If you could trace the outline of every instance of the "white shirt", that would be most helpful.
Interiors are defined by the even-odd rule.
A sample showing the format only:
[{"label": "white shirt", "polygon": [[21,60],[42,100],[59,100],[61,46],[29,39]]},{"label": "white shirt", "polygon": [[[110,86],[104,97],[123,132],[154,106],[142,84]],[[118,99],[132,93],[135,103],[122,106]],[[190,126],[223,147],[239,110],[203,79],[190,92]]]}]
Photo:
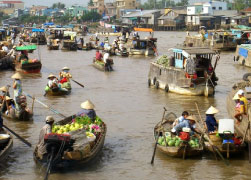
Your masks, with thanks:
[{"label": "white shirt", "polygon": [[9,51],[8,47],[7,46],[3,46],[2,49],[4,52],[8,53]]},{"label": "white shirt", "polygon": [[53,80],[49,80],[48,82],[48,86],[51,88],[53,84]]},{"label": "white shirt", "polygon": [[109,60],[109,53],[105,53],[103,57],[104,62],[106,63],[107,61],[108,58]]}]

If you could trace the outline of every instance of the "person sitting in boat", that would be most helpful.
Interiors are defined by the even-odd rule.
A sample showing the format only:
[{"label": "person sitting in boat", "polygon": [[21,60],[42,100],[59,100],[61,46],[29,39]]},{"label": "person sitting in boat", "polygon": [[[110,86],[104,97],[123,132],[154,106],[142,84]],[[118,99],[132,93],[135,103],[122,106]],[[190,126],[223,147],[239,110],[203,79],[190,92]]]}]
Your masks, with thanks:
[{"label": "person sitting in boat", "polygon": [[16,109],[19,110],[19,107],[17,102],[17,98],[22,95],[22,87],[21,78],[22,78],[20,74],[18,73],[16,73],[10,78],[14,79],[13,85],[14,93],[14,100],[16,105]]},{"label": "person sitting in boat", "polygon": [[55,75],[51,74],[48,76],[49,81],[48,81],[47,85],[50,89],[54,90],[59,88],[57,79]]},{"label": "person sitting in boat", "polygon": [[15,103],[13,99],[8,96],[6,96],[5,100],[6,98],[6,104],[5,108],[6,108],[4,112],[6,115],[10,115],[14,117],[15,113]]},{"label": "person sitting in boat", "polygon": [[245,96],[244,98],[244,92],[243,90],[239,90],[237,93],[238,97],[239,95],[240,105],[240,110],[239,112],[235,112],[237,113],[233,116],[235,117],[237,121],[237,125],[239,125],[242,119],[241,119],[243,115],[246,115],[247,114],[247,110],[248,102],[246,98]]},{"label": "person sitting in boat", "polygon": [[64,84],[62,83],[70,81],[70,78],[72,78],[72,76],[69,72],[70,68],[66,67],[63,67],[61,72],[59,74],[60,83]]},{"label": "person sitting in boat", "polygon": [[12,48],[7,55],[13,58],[16,58],[17,54],[16,50],[16,46],[13,46]]},{"label": "person sitting in boat", "polygon": [[47,157],[47,145],[44,140],[45,135],[51,133],[52,133],[52,127],[54,123],[54,118],[51,116],[47,116],[46,119],[46,123],[43,127],[40,132],[38,145],[37,146],[37,154],[41,161],[42,160],[48,160],[46,159]]},{"label": "person sitting in boat", "polygon": [[206,112],[206,121],[207,129],[209,133],[213,133],[217,130],[218,124],[214,116],[216,114],[220,111],[219,110],[215,108],[212,105]]},{"label": "person sitting in boat", "polygon": [[2,99],[6,97],[4,96],[10,96],[8,89],[6,86],[4,86],[0,88],[0,91],[2,91],[2,95],[0,97]]},{"label": "person sitting in boat", "polygon": [[28,57],[28,51],[24,50],[20,52],[22,53],[21,54],[19,58],[19,62],[22,60],[26,60],[26,62],[29,58]]},{"label": "person sitting in boat", "polygon": [[77,116],[83,115],[87,115],[93,122],[96,118],[96,113],[94,109],[95,107],[93,103],[89,100],[86,101],[81,104],[81,106],[82,110],[76,114],[78,115]]},{"label": "person sitting in boat", "polygon": [[99,50],[96,50],[96,60],[102,61],[102,57],[103,57],[101,53],[100,54]]},{"label": "person sitting in boat", "polygon": [[234,100],[236,104],[235,109],[235,114],[240,113],[240,99],[238,94],[236,93],[234,97],[233,96],[233,100]]},{"label": "person sitting in boat", "polygon": [[192,135],[196,132],[197,133],[199,133],[199,131],[196,127],[196,120],[194,116],[188,116],[186,119],[188,120],[185,120],[174,127],[173,128],[171,131],[173,133],[179,135],[179,132],[183,131],[182,130],[182,128],[190,128],[191,130],[190,134]]},{"label": "person sitting in boat", "polygon": [[181,116],[174,121],[173,126],[174,127],[180,123],[181,123],[186,120],[188,119],[186,119],[189,115],[190,114],[186,111],[183,111]]}]

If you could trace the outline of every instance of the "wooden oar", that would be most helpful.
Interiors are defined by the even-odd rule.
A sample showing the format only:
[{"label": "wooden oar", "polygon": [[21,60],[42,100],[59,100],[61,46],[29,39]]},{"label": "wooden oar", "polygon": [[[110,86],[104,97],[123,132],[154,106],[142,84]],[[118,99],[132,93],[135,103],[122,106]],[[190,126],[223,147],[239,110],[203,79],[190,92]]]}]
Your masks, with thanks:
[{"label": "wooden oar", "polygon": [[49,106],[43,103],[37,99],[32,97],[32,96],[27,93],[23,91],[24,94],[29,97],[33,99],[35,99],[35,101],[39,103],[45,107],[51,110],[51,111],[64,118],[65,118],[67,117],[56,110]]},{"label": "wooden oar", "polygon": [[71,80],[80,86],[84,88],[84,85],[80,83],[73,79],[71,79]]},{"label": "wooden oar", "polygon": [[[209,144],[212,148],[214,153],[215,153],[214,151],[215,149],[217,153],[227,166],[228,165],[229,165],[228,161],[225,160],[225,159],[217,147],[213,145],[213,143],[210,138],[208,134],[204,132],[197,120],[195,118],[196,123],[199,127],[200,128],[203,135],[205,135],[209,142]],[[200,119],[202,122],[203,124],[203,121],[200,114],[197,102],[195,102],[197,110],[199,114]]]},{"label": "wooden oar", "polygon": [[24,143],[30,147],[32,147],[31,143],[30,143],[19,135],[5,125],[2,126],[5,128],[19,139]]},{"label": "wooden oar", "polygon": [[[154,150],[151,161],[152,166],[153,165],[156,151],[157,146],[159,137],[160,135],[160,130],[158,133],[158,136],[157,136],[155,145]],[[164,106],[163,118],[162,116],[161,125],[162,123],[165,115],[166,109]]]}]

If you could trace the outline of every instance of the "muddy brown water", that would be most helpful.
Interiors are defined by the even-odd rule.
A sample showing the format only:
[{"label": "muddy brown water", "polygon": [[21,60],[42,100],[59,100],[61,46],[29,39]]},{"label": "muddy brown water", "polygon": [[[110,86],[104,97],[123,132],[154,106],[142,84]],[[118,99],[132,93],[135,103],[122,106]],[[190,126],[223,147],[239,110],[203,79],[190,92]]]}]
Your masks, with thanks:
[{"label": "muddy brown water", "polygon": [[[219,80],[214,97],[189,97],[154,89],[147,86],[147,79],[149,68],[149,62],[153,61],[156,57],[130,57],[126,58],[114,57],[114,73],[104,73],[94,68],[91,64],[95,51],[80,51],[74,52],[48,51],[46,46],[39,46],[43,66],[40,75],[25,76],[23,83],[24,91],[36,97],[46,104],[50,105],[64,115],[71,115],[80,110],[80,103],[88,99],[94,102],[97,114],[107,123],[108,129],[104,147],[99,157],[92,163],[84,167],[79,167],[64,171],[53,172],[50,176],[50,180],[65,179],[81,179],[85,180],[94,179],[104,180],[117,179],[211,179],[250,179],[251,174],[247,156],[230,160],[230,166],[226,167],[222,161],[215,161],[211,155],[206,155],[201,158],[185,160],[167,157],[157,150],[154,167],[150,165],[154,145],[153,134],[153,128],[161,119],[164,105],[168,111],[180,115],[184,109],[196,113],[194,101],[197,101],[203,117],[205,112],[210,105],[216,106],[220,111],[216,118],[228,118],[226,107],[226,97],[233,83],[241,79],[243,74],[251,70],[235,64],[233,60],[234,52],[222,52],[216,71]],[[0,165],[0,179],[23,180],[43,179],[45,169],[37,167],[33,159],[33,149],[28,147],[15,138],[12,151],[6,163]],[[47,115],[53,115],[57,121],[61,118],[39,104],[35,102],[33,122],[20,122],[8,120],[3,120],[6,125],[25,138],[35,146],[38,140],[39,132]],[[72,92],[69,96],[61,97],[43,97],[45,87],[49,73],[58,74],[60,69],[65,66],[69,66],[74,79],[84,84],[85,89],[72,82]],[[183,43],[186,32],[154,32],[158,40],[158,54],[168,53],[168,49],[179,43]],[[12,84],[12,71],[0,72],[0,85]],[[38,49],[30,56],[38,58]],[[29,105],[31,108],[31,102],[29,98]]]}]

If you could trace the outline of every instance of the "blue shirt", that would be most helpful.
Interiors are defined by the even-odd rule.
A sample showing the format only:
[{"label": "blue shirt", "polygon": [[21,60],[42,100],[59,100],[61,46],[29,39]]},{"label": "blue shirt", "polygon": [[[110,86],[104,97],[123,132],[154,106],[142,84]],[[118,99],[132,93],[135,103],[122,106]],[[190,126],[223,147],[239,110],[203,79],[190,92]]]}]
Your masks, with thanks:
[{"label": "blue shirt", "polygon": [[180,123],[184,121],[184,120],[188,120],[186,119],[182,116],[181,115],[178,119],[178,123]]},{"label": "blue shirt", "polygon": [[190,128],[191,130],[196,128],[196,125],[195,124],[191,125],[190,124],[188,120],[184,120],[184,121],[180,123],[174,127],[175,131],[177,131],[179,129],[183,130],[181,129],[185,127],[186,128]]},{"label": "blue shirt", "polygon": [[218,125],[214,116],[212,115],[206,115],[206,123],[208,130],[208,132],[212,132],[216,130],[216,128],[214,128],[218,126]]},{"label": "blue shirt", "polygon": [[82,109],[81,111],[77,113],[77,116],[81,116],[79,115],[83,114],[87,115],[90,119],[95,120],[96,116],[96,114],[94,110],[92,109],[88,110],[86,109]]}]

